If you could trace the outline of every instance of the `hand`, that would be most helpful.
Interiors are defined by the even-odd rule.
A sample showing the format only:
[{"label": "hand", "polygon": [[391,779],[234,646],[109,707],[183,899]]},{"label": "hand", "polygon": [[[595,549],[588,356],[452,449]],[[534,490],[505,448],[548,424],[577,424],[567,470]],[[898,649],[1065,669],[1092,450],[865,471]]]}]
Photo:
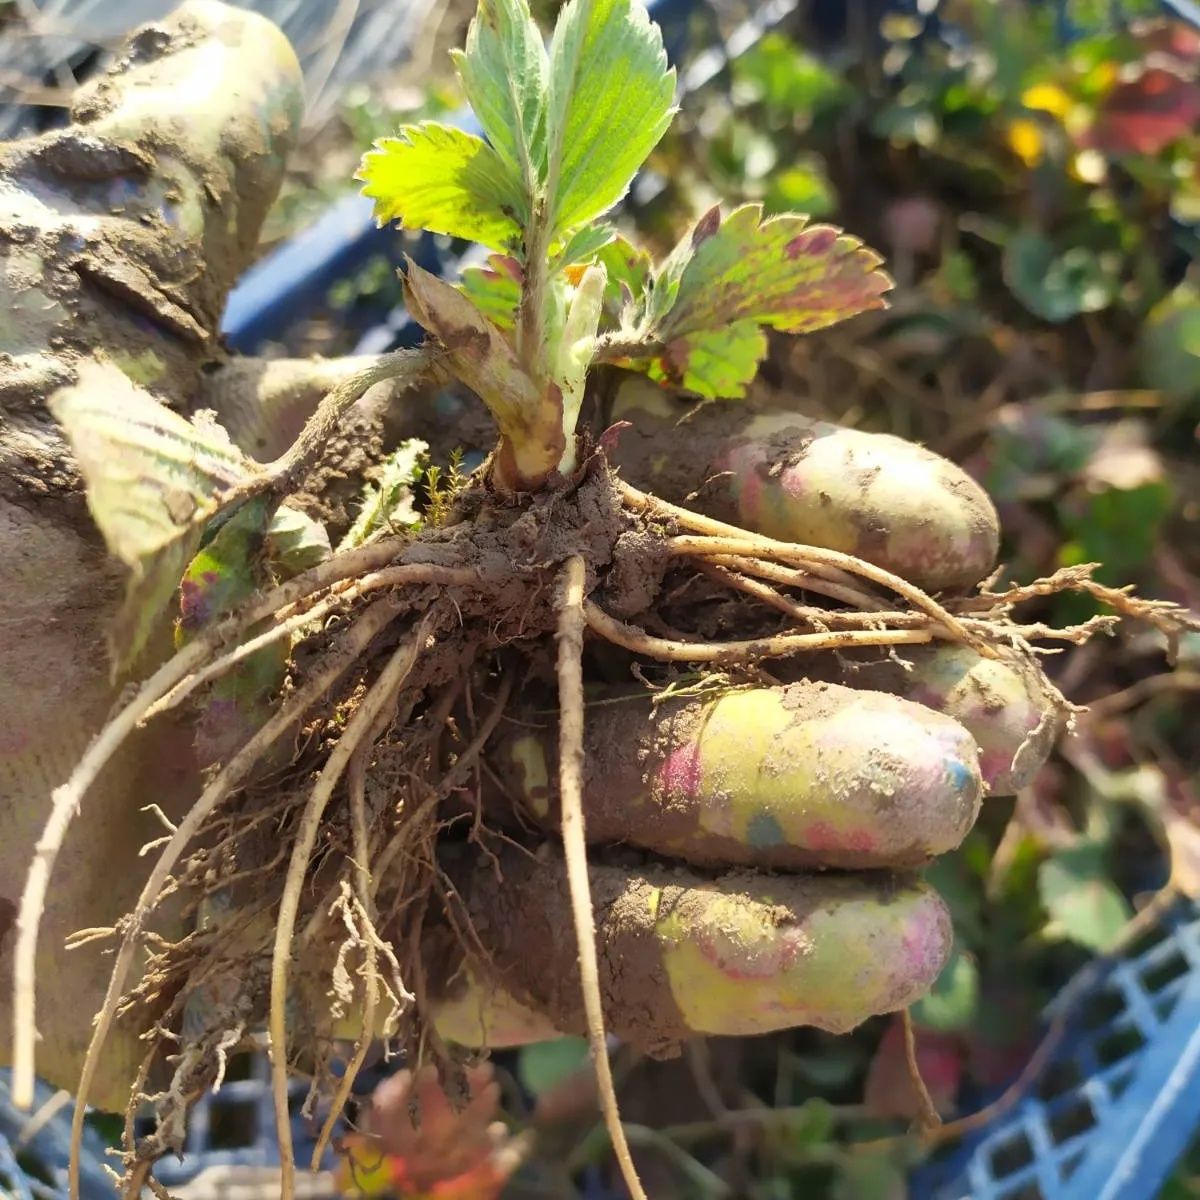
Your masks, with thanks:
[{"label": "hand", "polygon": [[[806,1022],[837,1031],[910,1003],[932,984],[950,948],[946,909],[924,885],[886,869],[912,869],[958,844],[975,818],[985,781],[1002,791],[1036,764],[1026,736],[1040,725],[1040,704],[1013,668],[963,650],[914,647],[910,674],[883,658],[840,684],[826,655],[799,661],[793,682],[675,699],[651,707],[644,694],[589,711],[588,817],[604,996],[611,1030],[657,1052],[694,1033],[752,1033]],[[5,150],[0,170],[26,199],[44,262],[38,273],[9,239],[4,280],[30,319],[17,327],[16,374],[0,383],[8,427],[0,432],[0,556],[17,567],[1,599],[0,675],[16,684],[0,697],[0,985],[0,1056],[7,1056],[13,912],[54,787],[66,777],[116,696],[100,646],[121,584],[89,522],[68,453],[41,400],[90,357],[117,361],[181,411],[216,406],[248,451],[270,455],[282,413],[308,410],[346,364],[224,364],[215,335],[224,293],[247,262],[295,127],[298,69],[276,33],[256,17],[229,9],[200,41],[195,30],[222,11],[208,3],[167,24],[167,38],[147,37],[67,130]],[[817,426],[792,415],[702,414],[681,427],[658,396],[617,455],[634,481],[679,500],[703,484],[702,505],[773,534],[849,550],[933,588],[964,588],[989,571],[996,544],[995,516],[981,492],[957,469],[904,442]],[[484,952],[465,961],[447,932],[429,938],[428,971],[444,1038],[496,1046],[581,1028],[579,989],[560,855],[555,848],[554,730],[534,711],[531,726],[511,722],[487,752],[497,796],[546,833],[487,857],[464,845],[441,848]],[[114,925],[131,906],[146,873],[138,848],[161,831],[143,809],[153,803],[170,820],[185,812],[199,782],[186,725],[157,723],[148,727],[89,794],[52,879],[39,959],[40,1073],[73,1088],[107,969],[93,947],[62,951],[71,932]],[[142,1012],[117,1027],[90,1098],[99,1107],[123,1108],[141,1055]],[[171,102],[190,105],[195,89],[174,85],[156,106],[130,103],[131,88],[185,76],[211,89],[205,122],[179,111],[176,156],[154,153]],[[79,261],[61,259],[62,227],[77,232],[73,204],[89,214],[87,250]],[[175,939],[186,927],[179,910],[158,908],[156,931]],[[39,208],[48,177],[72,196],[62,211]],[[325,1000],[330,963],[315,963],[314,1004]],[[811,579],[814,593],[845,585]]]},{"label": "hand", "polygon": [[[950,923],[940,900],[909,873],[958,845],[975,820],[982,795],[1009,795],[1026,785],[1046,757],[1058,728],[1017,662],[982,657],[971,648],[947,643],[836,655],[824,653],[764,664],[781,683],[675,699],[651,698],[644,687],[598,688],[587,714],[585,805],[588,837],[596,846],[592,877],[608,1028],[641,1047],[662,1053],[692,1034],[753,1034],[804,1023],[843,1033],[871,1015],[907,1007],[930,987],[950,951]],[[774,536],[854,553],[932,591],[966,588],[991,571],[998,541],[995,513],[983,492],[954,465],[901,439],[849,430],[784,412],[713,406],[692,411],[639,378],[628,377],[611,418],[632,421],[612,458],[635,485]],[[547,842],[535,857],[498,848],[499,866],[480,857],[460,874],[466,906],[483,949],[452,981],[438,1027],[449,1040],[497,1047],[585,1028],[562,857]],[[558,825],[553,696],[517,715],[488,750],[490,771],[526,822],[552,832]]]}]

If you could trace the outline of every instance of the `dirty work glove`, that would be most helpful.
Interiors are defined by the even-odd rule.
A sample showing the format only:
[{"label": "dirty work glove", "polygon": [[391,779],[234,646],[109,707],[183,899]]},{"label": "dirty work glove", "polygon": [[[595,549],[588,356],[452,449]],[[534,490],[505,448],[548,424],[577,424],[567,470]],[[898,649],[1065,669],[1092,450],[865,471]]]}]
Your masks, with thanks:
[{"label": "dirty work glove", "polygon": [[[104,655],[104,633],[118,605],[123,579],[91,524],[78,475],[45,400],[92,358],[115,363],[134,384],[183,413],[214,407],[246,451],[267,459],[288,441],[282,432],[356,363],[226,363],[215,335],[226,293],[248,263],[299,121],[299,72],[290,48],[269,22],[210,0],[190,0],[169,19],[137,33],[108,76],[83,91],[67,129],[0,149],[0,305],[7,316],[0,345],[0,628],[0,1062],[8,1057],[13,916],[53,788],[66,778],[120,692]],[[589,715],[588,818],[604,992],[611,1029],[641,1046],[664,1051],[691,1033],[746,1033],[806,1022],[837,1030],[911,1002],[933,982],[949,950],[949,921],[940,900],[911,876],[893,876],[955,846],[973,822],[985,787],[1013,789],[1013,753],[1038,718],[1018,674],[964,652],[914,648],[911,673],[889,661],[859,666],[852,683],[803,681],[831,664],[799,663],[790,684],[648,704],[641,699],[597,706]],[[995,515],[978,489],[956,469],[905,443],[809,425],[790,415],[766,438],[759,426],[714,431],[710,445],[664,410],[618,451],[632,480],[679,499],[704,484],[698,504],[773,533],[852,550],[935,588],[965,587],[988,572],[996,547]],[[555,848],[554,732],[534,706],[531,723],[490,748],[490,772],[527,825],[548,831],[536,854],[503,853],[503,882],[458,846],[446,855],[487,955],[464,963],[431,940],[443,1036],[469,1044],[504,1045],[582,1026],[561,856]],[[147,870],[138,848],[163,832],[147,805],[176,821],[196,794],[199,776],[186,719],[154,721],[107,768],[76,819],[53,876],[39,950],[39,1073],[73,1088],[109,968],[95,945],[63,950],[72,931],[112,926],[131,906]],[[100,1107],[123,1108],[142,1053],[135,1019],[117,1025],[89,1099]],[[154,912],[157,932],[176,940],[185,930],[170,902]],[[814,872],[822,864],[854,869],[835,876]]]},{"label": "dirty work glove", "polygon": [[[1027,784],[1048,753],[1056,731],[1037,689],[1015,661],[983,658],[967,646],[937,644],[767,662],[766,669],[788,683],[651,702],[645,689],[597,688],[587,713],[584,800],[588,840],[596,846],[591,882],[600,942],[601,981],[609,1030],[650,1051],[668,1051],[691,1034],[755,1034],[803,1023],[842,1033],[872,1015],[904,1008],[930,988],[950,950],[950,921],[941,900],[912,872],[960,844],[986,796],[1011,794]],[[639,487],[767,535],[856,554],[933,592],[966,589],[992,571],[999,539],[995,512],[983,491],[956,466],[911,443],[778,412],[710,405],[693,412],[641,378],[631,377],[619,393],[612,419],[631,421],[611,459]],[[502,886],[490,864],[478,859],[462,880],[468,908],[489,960],[468,962],[458,974],[439,1025],[445,1037],[471,1044],[505,1045],[585,1029],[563,861],[549,843],[536,856],[500,851]],[[552,832],[558,826],[556,728],[536,707],[520,714],[490,749],[490,766],[524,820]]]}]

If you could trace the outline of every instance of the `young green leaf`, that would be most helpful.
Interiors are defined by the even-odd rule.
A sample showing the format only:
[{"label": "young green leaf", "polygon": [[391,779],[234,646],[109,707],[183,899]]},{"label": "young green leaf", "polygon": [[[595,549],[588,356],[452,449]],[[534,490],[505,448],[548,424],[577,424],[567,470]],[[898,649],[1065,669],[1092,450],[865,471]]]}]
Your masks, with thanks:
[{"label": "young green leaf", "polygon": [[600,250],[614,241],[617,236],[616,231],[611,225],[596,223],[582,227],[570,236],[565,244],[555,255],[551,264],[553,271],[579,264],[586,264],[592,261]]},{"label": "young green leaf", "polygon": [[530,13],[526,0],[480,0],[477,13],[469,26],[465,50],[452,52],[467,98],[496,154],[522,183],[527,200],[538,193],[546,177],[545,111],[549,66],[543,38]]},{"label": "young green leaf", "polygon": [[645,371],[650,377],[706,398],[737,398],[744,395],[768,349],[766,335],[755,321],[748,319],[734,322],[724,329],[691,334],[670,342],[664,352],[650,359]]},{"label": "young green leaf", "polygon": [[613,328],[635,325],[643,307],[651,278],[652,261],[648,253],[635,245],[622,235],[618,234],[597,252],[597,262],[605,267],[608,277],[603,328]]},{"label": "young green leaf", "polygon": [[566,451],[559,470],[568,471],[575,466],[574,433],[583,402],[587,373],[593,356],[608,276],[603,265],[593,264],[585,269],[578,285],[572,293],[558,345],[553,379],[561,394],[562,421]]},{"label": "young green leaf", "polygon": [[501,330],[510,331],[515,327],[517,311],[520,301],[520,269],[513,259],[500,255],[490,255],[487,267],[468,267],[463,270],[459,285],[460,289],[483,315]]},{"label": "young green leaf", "polygon": [[571,230],[597,217],[622,198],[637,171],[667,129],[674,111],[675,72],[669,68],[659,29],[650,20],[640,0],[570,0],[559,16],[551,42],[547,119],[548,222],[555,234]]},{"label": "young green leaf", "polygon": [[322,523],[284,502],[277,508],[266,532],[266,554],[273,572],[277,577],[286,579],[318,565],[328,559],[332,553],[328,532]]},{"label": "young green leaf", "polygon": [[340,552],[365,543],[375,533],[392,528],[407,528],[416,525],[420,519],[413,505],[413,486],[421,470],[429,449],[427,442],[415,438],[404,441],[383,463],[377,484],[367,484],[361,508],[352,526],[339,546]]},{"label": "young green leaf", "polygon": [[394,219],[407,229],[423,229],[478,242],[495,249],[506,249],[520,241],[523,223],[528,217],[527,197],[519,179],[491,146],[472,134],[433,122],[401,127],[398,137],[379,139],[365,156],[356,177],[364,182],[363,194],[375,201],[375,216],[381,225]]},{"label": "young green leaf", "polygon": [[52,395],[48,405],[64,429],[86,486],[88,506],[110,550],[130,569],[126,598],[111,635],[117,666],[128,665],[146,644],[200,543],[205,520],[216,512],[219,494],[249,476],[255,468],[214,421],[187,421],[135,386],[114,364],[93,361],[81,364],[75,384]]}]

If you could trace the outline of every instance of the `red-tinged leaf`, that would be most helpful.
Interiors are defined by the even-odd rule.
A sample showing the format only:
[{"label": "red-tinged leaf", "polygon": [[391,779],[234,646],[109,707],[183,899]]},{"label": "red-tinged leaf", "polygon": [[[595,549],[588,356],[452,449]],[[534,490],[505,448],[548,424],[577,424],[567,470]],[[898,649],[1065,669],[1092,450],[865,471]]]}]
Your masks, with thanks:
[{"label": "red-tinged leaf", "polygon": [[521,270],[515,260],[508,256],[494,254],[489,256],[487,267],[468,267],[463,270],[459,288],[483,314],[498,328],[507,332],[515,328],[517,311],[520,302]]},{"label": "red-tinged leaf", "polygon": [[766,328],[793,333],[811,332],[865,311],[885,306],[884,294],[892,285],[878,255],[831,225],[809,224],[807,217],[788,213],[763,220],[762,205],[750,204],[736,209],[723,223],[716,207],[705,214],[656,271],[650,291],[645,351],[632,346],[628,364],[656,378],[708,398],[734,398],[743,396],[767,350]]},{"label": "red-tinged leaf", "polygon": [[422,1197],[440,1200],[493,1200],[524,1156],[524,1142],[498,1121],[500,1092],[489,1063],[466,1071],[467,1094],[456,1110],[444,1093],[435,1068],[427,1067],[416,1074],[402,1070],[377,1087],[366,1121],[366,1136],[347,1138],[342,1146],[344,1157],[337,1176],[343,1195],[365,1197],[392,1195],[412,1200]]},{"label": "red-tinged leaf", "polygon": [[1149,67],[1136,79],[1118,84],[1106,95],[1099,108],[1095,123],[1087,137],[1088,143],[1095,148],[1114,155],[1132,154],[1155,155],[1175,141],[1195,131],[1200,120],[1200,85],[1162,67]]},{"label": "red-tinged leaf", "polygon": [[743,319],[791,333],[811,332],[884,304],[883,296],[893,284],[881,268],[882,259],[855,238],[830,225],[812,224],[803,216],[788,213],[763,220],[761,205],[749,204],[734,210],[722,224],[710,212],[689,236],[690,252],[684,256],[673,303],[656,330],[665,342],[692,333],[720,330]]},{"label": "red-tinged leaf", "polygon": [[766,334],[754,321],[746,320],[733,323],[724,329],[694,333],[673,339],[658,356],[651,360],[647,372],[650,378],[708,398],[736,398],[744,395],[768,349]]}]

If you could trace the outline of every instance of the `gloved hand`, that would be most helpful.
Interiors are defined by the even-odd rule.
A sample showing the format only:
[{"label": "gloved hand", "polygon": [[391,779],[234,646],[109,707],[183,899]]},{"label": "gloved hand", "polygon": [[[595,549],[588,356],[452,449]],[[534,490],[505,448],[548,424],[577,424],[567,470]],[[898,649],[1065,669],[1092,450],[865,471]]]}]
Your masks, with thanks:
[{"label": "gloved hand", "polygon": [[[889,657],[796,659],[777,684],[651,701],[611,685],[629,666],[608,656],[589,712],[585,792],[602,986],[610,1030],[656,1052],[692,1034],[751,1034],[803,1023],[838,1031],[913,1002],[933,983],[950,950],[950,921],[940,899],[908,872],[960,843],[986,794],[1020,787],[1047,751],[1042,699],[1014,665],[959,647],[899,646],[911,670]],[[0,150],[0,304],[11,319],[0,345],[0,556],[6,579],[0,605],[0,1062],[9,1054],[12,919],[53,788],[67,776],[118,695],[102,646],[121,581],[87,515],[78,476],[44,399],[99,356],[180,412],[214,407],[246,451],[269,458],[326,389],[356,363],[227,363],[215,336],[225,295],[249,260],[297,127],[299,76],[293,54],[268,22],[209,0],[190,0],[168,21],[137,34],[111,74],[84,92],[67,129]],[[681,425],[670,398],[641,386],[625,391],[614,417],[640,413],[613,456],[634,483],[726,516],[773,535],[851,551],[934,590],[967,588],[993,567],[997,519],[984,494],[957,468],[906,442],[812,423],[792,414],[707,409]],[[583,1028],[578,973],[556,825],[554,725],[539,697],[525,697],[487,750],[488,804],[521,818],[514,840],[484,854],[468,843],[444,847],[446,870],[478,940],[464,960],[459,939],[433,933],[427,942],[430,995],[444,1039],[495,1047]],[[146,873],[138,848],[162,832],[148,805],[176,820],[194,798],[199,777],[185,720],[154,722],[110,765],[83,805],[55,869],[39,948],[39,1073],[73,1088],[108,969],[95,947],[63,950],[68,933],[114,925],[131,906]],[[122,1109],[143,1051],[137,1014],[117,1025],[89,1100]],[[185,926],[169,902],[154,913],[158,933],[176,940]],[[306,996],[325,996],[331,963],[322,963]],[[719,627],[731,602],[723,592],[710,617]],[[838,580],[809,581],[837,596]]]}]

